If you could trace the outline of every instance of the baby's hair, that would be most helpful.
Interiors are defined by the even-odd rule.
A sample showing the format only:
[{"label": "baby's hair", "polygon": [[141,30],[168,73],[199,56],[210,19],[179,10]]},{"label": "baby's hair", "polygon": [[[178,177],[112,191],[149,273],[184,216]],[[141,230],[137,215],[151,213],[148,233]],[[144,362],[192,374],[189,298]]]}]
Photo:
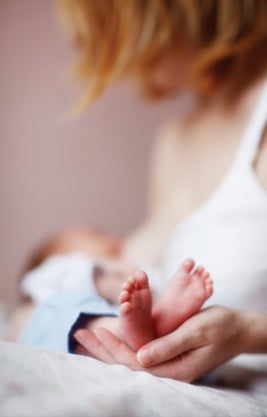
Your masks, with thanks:
[{"label": "baby's hair", "polygon": [[190,75],[192,83],[199,92],[207,96],[216,89],[230,82],[233,97],[265,72],[267,65],[267,0],[58,0],[60,15],[79,50],[79,56],[75,69],[77,75],[86,81],[86,90],[80,104],[84,107],[89,104],[109,85],[126,75],[135,75],[141,82],[145,96],[153,99],[166,98],[171,91],[159,90],[150,80],[150,69],[170,51],[179,56],[179,46],[184,42],[197,48]]}]

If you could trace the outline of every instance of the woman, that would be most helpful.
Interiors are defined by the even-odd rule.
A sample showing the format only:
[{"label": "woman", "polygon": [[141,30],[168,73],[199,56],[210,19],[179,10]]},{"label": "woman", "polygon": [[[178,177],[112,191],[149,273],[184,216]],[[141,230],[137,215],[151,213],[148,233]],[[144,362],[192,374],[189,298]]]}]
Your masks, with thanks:
[{"label": "woman", "polygon": [[264,252],[267,237],[267,151],[265,130],[267,101],[266,87],[260,102],[260,97],[264,88],[267,66],[267,3],[259,0],[172,1],[157,0],[109,1],[102,10],[99,2],[90,0],[80,2],[60,0],[60,8],[81,51],[79,73],[95,86],[84,99],[92,100],[109,84],[125,75],[133,75],[140,82],[146,95],[152,98],[162,98],[189,91],[192,101],[185,114],[178,116],[163,129],[157,143],[153,164],[150,213],[149,221],[128,240],[125,252],[128,258],[139,262],[160,262],[172,230],[177,227],[164,262],[169,273],[185,254],[195,257],[211,271],[215,284],[215,296],[223,306],[207,308],[187,321],[172,333],[145,346],[136,354],[111,334],[101,328],[96,331],[97,339],[86,330],[77,331],[76,337],[80,344],[101,360],[123,363],[135,369],[146,366],[151,372],[188,381],[194,380],[219,364],[243,352],[267,352],[267,313],[256,309],[267,310],[267,305],[260,293],[266,298],[267,264]]},{"label": "woman", "polygon": [[81,106],[90,103],[111,83],[127,75],[133,76],[141,84],[145,97],[160,99],[176,94],[187,98],[187,105],[183,114],[178,115],[163,129],[156,144],[153,162],[150,209],[150,215],[144,226],[129,238],[124,248],[124,257],[132,262],[163,265],[167,276],[173,273],[180,260],[189,255],[206,266],[214,278],[215,292],[212,302],[220,305],[208,307],[184,322],[177,330],[144,346],[136,353],[105,329],[96,329],[94,335],[85,329],[76,330],[74,336],[79,343],[78,353],[89,354],[109,363],[122,363],[134,369],[145,369],[157,375],[191,381],[203,375],[220,364],[241,353],[267,352],[267,279],[267,263],[264,249],[267,245],[267,147],[266,143],[267,95],[266,78],[267,66],[267,4],[265,0],[213,0],[209,1],[191,0],[137,0],[100,2],[96,0],[59,0],[62,16],[80,50],[77,73],[88,81],[88,90],[80,102]]}]

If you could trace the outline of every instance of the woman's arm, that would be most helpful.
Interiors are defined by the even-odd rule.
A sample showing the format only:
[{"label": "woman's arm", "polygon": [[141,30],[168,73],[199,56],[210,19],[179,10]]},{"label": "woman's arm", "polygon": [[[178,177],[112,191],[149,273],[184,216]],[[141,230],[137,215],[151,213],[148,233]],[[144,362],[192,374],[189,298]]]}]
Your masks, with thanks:
[{"label": "woman's arm", "polygon": [[247,337],[247,348],[245,353],[267,353],[267,311],[251,311],[243,313],[247,316],[247,333],[246,331]]},{"label": "woman's arm", "polygon": [[96,337],[85,330],[77,331],[75,336],[82,347],[78,353],[89,354],[107,363],[121,363],[135,370],[145,370],[159,376],[168,377],[189,382],[199,378],[223,363],[242,353],[258,353],[267,352],[267,312],[254,312],[234,310],[215,306],[203,310],[185,322],[175,331],[164,337],[154,340],[139,350],[137,354],[120,341],[112,334],[104,329],[99,329],[95,332]]}]

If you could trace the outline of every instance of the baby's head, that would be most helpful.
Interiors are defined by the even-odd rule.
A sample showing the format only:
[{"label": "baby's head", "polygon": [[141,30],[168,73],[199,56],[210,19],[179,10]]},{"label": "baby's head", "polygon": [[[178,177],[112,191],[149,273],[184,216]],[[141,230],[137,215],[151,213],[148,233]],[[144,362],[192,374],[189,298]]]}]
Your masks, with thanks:
[{"label": "baby's head", "polygon": [[[116,260],[121,254],[123,246],[123,240],[115,236],[106,234],[96,229],[85,226],[77,226],[56,234],[37,247],[28,260],[24,269],[22,276],[24,279],[24,274],[36,268],[49,258],[55,255],[63,255],[80,252],[88,255],[88,257],[98,261],[102,261]],[[33,302],[32,297],[20,292],[20,300],[24,303],[28,304]]]},{"label": "baby's head", "polygon": [[96,259],[109,258],[117,258],[121,253],[123,245],[123,240],[119,237],[106,234],[96,229],[86,226],[76,226],[68,229],[53,236],[39,246],[32,255],[27,266],[27,271],[32,269],[38,266],[48,258],[54,255],[65,254],[77,252],[83,252]]}]

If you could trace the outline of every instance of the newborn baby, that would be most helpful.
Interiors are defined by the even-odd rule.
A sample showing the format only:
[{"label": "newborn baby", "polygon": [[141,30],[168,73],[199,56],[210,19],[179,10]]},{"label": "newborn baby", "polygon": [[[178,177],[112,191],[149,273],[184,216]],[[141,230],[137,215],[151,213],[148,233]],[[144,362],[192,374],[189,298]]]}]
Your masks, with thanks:
[{"label": "newborn baby", "polygon": [[[86,228],[75,228],[57,235],[48,241],[35,252],[30,261],[28,269],[34,269],[30,272],[30,279],[37,280],[41,270],[56,260],[67,263],[72,259],[68,255],[79,252],[87,255],[88,259],[94,259],[94,265],[92,277],[96,293],[111,303],[119,305],[119,317],[103,317],[91,318],[86,325],[90,329],[100,326],[105,327],[112,331],[124,341],[133,349],[137,350],[152,339],[167,334],[177,328],[180,324],[199,310],[203,304],[211,295],[213,290],[212,283],[208,273],[201,267],[195,268],[194,260],[188,259],[184,261],[167,285],[157,301],[153,304],[153,296],[146,273],[130,265],[122,257],[123,241],[119,238],[108,235],[94,229]],[[71,279],[73,283],[78,278],[78,270],[73,269]],[[28,298],[28,308],[35,305],[34,300]],[[66,280],[67,269],[63,275],[64,268],[59,279]],[[47,274],[50,280],[51,275]]]}]

